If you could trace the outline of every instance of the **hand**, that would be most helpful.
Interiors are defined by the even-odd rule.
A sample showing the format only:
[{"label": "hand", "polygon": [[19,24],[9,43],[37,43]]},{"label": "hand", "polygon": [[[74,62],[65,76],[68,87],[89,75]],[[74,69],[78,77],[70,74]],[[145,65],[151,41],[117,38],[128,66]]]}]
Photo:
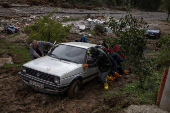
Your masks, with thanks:
[{"label": "hand", "polygon": [[85,70],[88,66],[88,64],[83,64],[83,70]]},{"label": "hand", "polygon": [[38,58],[40,58],[39,54],[37,57]]},{"label": "hand", "polygon": [[88,57],[88,61],[91,61],[90,57],[89,59]]}]

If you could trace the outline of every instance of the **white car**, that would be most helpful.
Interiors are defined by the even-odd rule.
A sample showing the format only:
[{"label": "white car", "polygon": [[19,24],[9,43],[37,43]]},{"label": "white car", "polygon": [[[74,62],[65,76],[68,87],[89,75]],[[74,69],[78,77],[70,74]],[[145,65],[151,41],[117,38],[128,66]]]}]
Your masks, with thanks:
[{"label": "white car", "polygon": [[66,91],[69,97],[72,98],[77,95],[79,91],[82,84],[95,78],[97,73],[98,73],[98,69],[97,67],[91,68],[87,68],[83,71],[83,64],[87,63],[88,56],[87,51],[90,47],[93,47],[97,45],[93,44],[92,44],[80,42],[70,42],[68,43],[63,43],[59,44],[59,46],[50,51],[48,55],[31,61],[26,63],[22,66],[21,72],[18,73],[26,84],[30,86],[34,89],[41,92],[50,93],[62,93]]}]

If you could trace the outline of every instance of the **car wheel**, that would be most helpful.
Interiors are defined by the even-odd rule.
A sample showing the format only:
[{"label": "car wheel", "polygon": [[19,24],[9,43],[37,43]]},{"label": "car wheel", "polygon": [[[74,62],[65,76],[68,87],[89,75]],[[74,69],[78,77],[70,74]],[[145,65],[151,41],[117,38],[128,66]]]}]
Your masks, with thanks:
[{"label": "car wheel", "polygon": [[67,92],[67,94],[69,98],[73,98],[78,95],[78,94],[80,90],[81,83],[80,80],[75,80],[77,81],[74,81],[72,85],[70,87]]}]

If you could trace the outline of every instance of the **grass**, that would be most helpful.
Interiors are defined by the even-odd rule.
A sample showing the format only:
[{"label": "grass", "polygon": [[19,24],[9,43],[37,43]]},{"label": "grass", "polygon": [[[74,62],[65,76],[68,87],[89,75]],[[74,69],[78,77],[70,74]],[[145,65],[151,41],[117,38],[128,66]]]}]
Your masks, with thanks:
[{"label": "grass", "polygon": [[97,113],[98,111],[98,109],[94,109],[93,112],[93,113]]},{"label": "grass", "polygon": [[5,69],[6,68],[11,67],[20,67],[25,63],[21,63],[19,64],[4,64]]},{"label": "grass", "polygon": [[160,53],[160,51],[154,51],[150,50],[147,54],[147,52],[144,52],[144,56],[150,59],[157,57]]},{"label": "grass", "polygon": [[145,90],[145,91],[141,89],[136,86],[136,83],[132,83],[134,84],[130,84],[123,89],[123,93],[126,94],[130,94],[130,97],[131,95],[134,99],[133,101],[137,104],[155,104],[156,102],[157,96],[159,85],[157,86],[155,86],[155,88],[151,90]]},{"label": "grass", "polygon": [[119,95],[119,92],[117,91],[108,91],[107,93],[106,91],[105,98],[108,99],[110,98],[114,95]]},{"label": "grass", "polygon": [[20,45],[25,43],[19,43],[7,42],[2,39],[0,41],[1,48],[0,49],[0,54],[6,54],[4,53],[8,54],[11,53],[15,54],[19,54],[17,56],[20,62],[21,63],[15,64],[6,64],[3,66],[8,67],[14,67],[21,66],[26,62],[30,61],[31,60],[30,56],[30,52],[28,47],[26,46],[23,47]]},{"label": "grass", "polygon": [[133,83],[129,84],[123,88],[120,89],[119,87],[113,90],[106,92],[104,97],[105,97],[106,102],[102,104],[108,104],[108,102],[111,102],[111,100],[117,100],[118,98],[118,103],[117,101],[113,101],[114,102],[116,102],[116,106],[112,107],[112,111],[116,112],[119,111],[120,111],[126,107],[127,107],[132,104],[139,105],[145,104],[149,105],[156,104],[157,96],[160,85],[161,78],[163,73],[163,71],[156,71],[158,72],[153,75],[155,76],[151,76],[150,81],[151,79],[150,83],[146,83],[145,87],[149,87],[145,89],[140,89],[138,84],[139,84],[137,80],[134,80]]}]

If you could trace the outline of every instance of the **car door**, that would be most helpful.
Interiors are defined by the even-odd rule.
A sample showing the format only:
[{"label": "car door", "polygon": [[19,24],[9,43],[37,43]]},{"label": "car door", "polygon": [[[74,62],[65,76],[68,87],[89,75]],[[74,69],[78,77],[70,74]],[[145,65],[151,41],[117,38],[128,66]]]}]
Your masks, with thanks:
[{"label": "car door", "polygon": [[[95,75],[98,74],[98,70],[99,72],[98,67],[95,67],[91,68],[87,67],[84,71],[83,76],[83,82],[85,82],[89,81],[97,76]],[[90,58],[89,54],[86,54],[87,58],[86,56],[86,64],[90,63],[89,62],[88,59],[93,59],[91,58]]]}]

